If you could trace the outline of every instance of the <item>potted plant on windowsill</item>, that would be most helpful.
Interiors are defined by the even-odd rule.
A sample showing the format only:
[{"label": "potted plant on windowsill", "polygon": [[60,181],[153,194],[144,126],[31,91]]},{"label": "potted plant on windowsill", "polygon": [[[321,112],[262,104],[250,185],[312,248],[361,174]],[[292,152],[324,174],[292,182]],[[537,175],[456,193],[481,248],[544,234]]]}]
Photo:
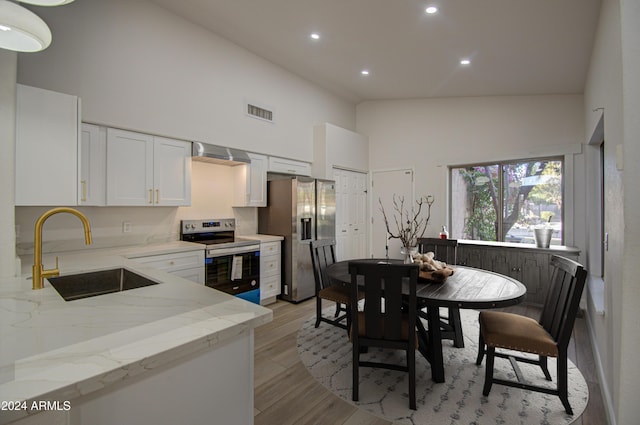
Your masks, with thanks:
[{"label": "potted plant on windowsill", "polygon": [[549,214],[548,219],[544,223],[543,227],[536,227],[534,230],[534,237],[537,248],[549,248],[551,239],[552,238],[553,230],[550,226],[550,224],[553,214]]},{"label": "potted plant on windowsill", "polygon": [[[384,219],[387,235],[387,240],[394,239],[399,239],[402,245],[401,250],[405,263],[413,263],[413,254],[417,252],[417,239],[423,237],[430,219],[431,211],[431,207],[435,198],[431,195],[420,197],[411,208],[405,205],[405,197],[393,195],[393,207],[394,211],[393,218],[396,230],[392,231],[388,218],[381,200],[379,198],[380,209]],[[426,217],[421,217],[422,209],[426,205]]]}]

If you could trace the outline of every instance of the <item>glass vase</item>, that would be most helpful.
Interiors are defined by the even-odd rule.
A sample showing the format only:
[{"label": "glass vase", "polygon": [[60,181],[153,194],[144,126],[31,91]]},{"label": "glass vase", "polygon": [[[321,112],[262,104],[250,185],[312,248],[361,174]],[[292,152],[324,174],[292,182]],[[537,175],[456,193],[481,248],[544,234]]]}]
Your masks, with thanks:
[{"label": "glass vase", "polygon": [[410,264],[414,263],[413,256],[416,252],[417,254],[418,248],[415,246],[408,247],[404,246],[400,248],[400,252],[403,258],[404,263],[406,264]]}]

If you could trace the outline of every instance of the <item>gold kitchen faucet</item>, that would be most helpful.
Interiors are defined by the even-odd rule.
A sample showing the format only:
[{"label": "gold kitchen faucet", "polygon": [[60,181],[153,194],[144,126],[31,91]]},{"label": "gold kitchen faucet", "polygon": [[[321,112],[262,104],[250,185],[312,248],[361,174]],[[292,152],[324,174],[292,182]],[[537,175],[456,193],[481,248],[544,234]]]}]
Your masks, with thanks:
[{"label": "gold kitchen faucet", "polygon": [[75,209],[67,207],[58,207],[47,211],[41,215],[35,223],[34,236],[34,251],[33,280],[32,290],[43,289],[43,282],[44,278],[55,276],[59,276],[58,259],[56,255],[56,267],[53,269],[44,269],[42,261],[42,234],[44,222],[51,216],[60,213],[69,213],[78,217],[82,222],[84,227],[85,243],[88,245],[92,243],[90,224],[86,216],[81,212]]}]

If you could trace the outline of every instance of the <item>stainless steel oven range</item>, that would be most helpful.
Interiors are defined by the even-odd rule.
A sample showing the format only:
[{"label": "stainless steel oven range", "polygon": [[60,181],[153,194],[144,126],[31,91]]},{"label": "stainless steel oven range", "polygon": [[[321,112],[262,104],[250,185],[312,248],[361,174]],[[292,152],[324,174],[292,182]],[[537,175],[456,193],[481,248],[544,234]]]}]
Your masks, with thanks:
[{"label": "stainless steel oven range", "polygon": [[182,241],[196,242],[206,245],[205,258],[205,285],[259,304],[260,300],[259,288],[260,278],[259,274],[260,266],[260,243],[255,241],[235,240],[235,219],[231,218],[224,219],[181,220],[181,228],[180,237]]}]

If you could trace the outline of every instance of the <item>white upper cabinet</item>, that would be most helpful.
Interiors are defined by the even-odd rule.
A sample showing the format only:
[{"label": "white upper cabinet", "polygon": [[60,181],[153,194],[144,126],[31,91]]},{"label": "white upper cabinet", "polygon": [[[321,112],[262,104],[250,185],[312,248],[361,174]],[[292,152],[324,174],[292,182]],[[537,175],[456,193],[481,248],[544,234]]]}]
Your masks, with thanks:
[{"label": "white upper cabinet", "polygon": [[20,206],[33,205],[47,206],[60,205],[76,205],[78,192],[78,138],[80,123],[79,97],[18,84],[17,89],[16,121],[15,170],[15,204]]},{"label": "white upper cabinet", "polygon": [[191,143],[123,130],[107,128],[107,205],[136,206],[170,206],[189,205],[191,200]]},{"label": "white upper cabinet", "polygon": [[80,179],[78,187],[78,205],[93,206],[104,206],[106,202],[106,129],[107,128],[91,124],[83,123],[81,130],[80,161]]},{"label": "white upper cabinet", "polygon": [[154,199],[156,205],[171,206],[187,206],[191,204],[191,143],[162,137],[154,137]]},{"label": "white upper cabinet", "polygon": [[311,176],[311,164],[306,162],[299,161],[276,157],[269,157],[269,166],[268,171],[272,172],[290,174],[306,176]]},{"label": "white upper cabinet", "polygon": [[116,129],[107,128],[107,205],[122,205],[149,206],[153,205],[153,136],[149,135]]},{"label": "white upper cabinet", "polygon": [[268,157],[261,154],[247,153],[251,160],[250,164],[235,166],[235,180],[234,203],[234,207],[263,207],[267,205],[267,190],[266,192],[267,180]]}]

